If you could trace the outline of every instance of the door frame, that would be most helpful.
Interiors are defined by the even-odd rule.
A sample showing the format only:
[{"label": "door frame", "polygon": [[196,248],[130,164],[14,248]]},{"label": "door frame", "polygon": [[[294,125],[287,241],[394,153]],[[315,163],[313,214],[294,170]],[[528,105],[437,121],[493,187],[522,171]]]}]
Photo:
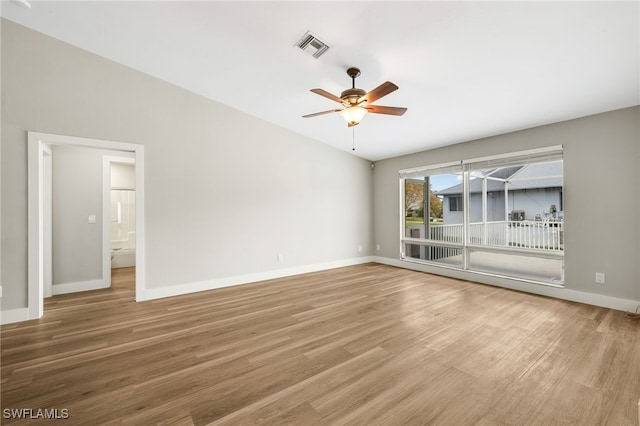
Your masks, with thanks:
[{"label": "door frame", "polygon": [[53,194],[52,175],[52,151],[48,145],[43,145],[43,173],[42,177],[43,193],[43,262],[43,297],[51,297],[53,294],[53,276],[53,260],[52,253],[53,247],[52,198]]},{"label": "door frame", "polygon": [[42,317],[44,310],[44,273],[45,262],[44,235],[45,231],[44,198],[45,189],[44,168],[45,154],[47,147],[52,145],[71,146],[127,152],[133,153],[136,166],[135,171],[136,193],[135,197],[136,205],[136,270],[135,297],[136,301],[144,300],[145,279],[144,212],[144,145],[136,144],[36,132],[28,132],[28,138],[28,293],[27,297],[28,305],[28,319],[36,319]]}]

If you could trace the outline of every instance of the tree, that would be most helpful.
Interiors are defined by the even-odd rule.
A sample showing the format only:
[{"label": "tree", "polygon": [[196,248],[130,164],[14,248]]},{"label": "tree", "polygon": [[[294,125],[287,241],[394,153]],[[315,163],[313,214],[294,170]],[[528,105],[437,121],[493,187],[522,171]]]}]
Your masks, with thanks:
[{"label": "tree", "polygon": [[[411,181],[405,180],[405,217],[411,216],[413,214],[424,218],[424,183],[422,182]],[[442,218],[442,200],[435,195],[431,189],[429,189],[430,205],[430,217],[435,218]]]},{"label": "tree", "polygon": [[429,192],[430,200],[430,213],[431,217],[436,218],[442,218],[442,200],[434,194],[432,190],[430,188]]},{"label": "tree", "polygon": [[410,216],[414,212],[423,211],[424,207],[423,206],[423,184],[418,182],[411,182],[405,179],[405,216]]}]

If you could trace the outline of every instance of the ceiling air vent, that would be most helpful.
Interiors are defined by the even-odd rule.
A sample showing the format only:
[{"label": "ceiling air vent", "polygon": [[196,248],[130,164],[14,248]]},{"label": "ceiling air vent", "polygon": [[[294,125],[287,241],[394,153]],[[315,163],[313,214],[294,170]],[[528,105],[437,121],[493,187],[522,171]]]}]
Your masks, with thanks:
[{"label": "ceiling air vent", "polygon": [[298,41],[295,45],[315,58],[319,58],[323,54],[329,49],[328,45],[320,40],[313,34],[308,30]]}]

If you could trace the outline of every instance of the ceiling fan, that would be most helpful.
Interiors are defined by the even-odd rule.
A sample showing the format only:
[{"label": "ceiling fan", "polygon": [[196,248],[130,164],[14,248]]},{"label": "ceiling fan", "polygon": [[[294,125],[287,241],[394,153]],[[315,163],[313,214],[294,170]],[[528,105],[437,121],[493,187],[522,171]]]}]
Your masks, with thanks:
[{"label": "ceiling fan", "polygon": [[322,89],[316,88],[309,91],[339,103],[345,107],[341,109],[335,109],[304,115],[303,118],[308,118],[335,112],[339,112],[347,122],[349,128],[358,124],[367,113],[383,114],[401,116],[406,112],[407,108],[386,106],[370,105],[375,101],[389,94],[398,89],[398,86],[391,82],[387,81],[383,83],[368,93],[361,89],[355,87],[355,80],[361,73],[358,68],[352,67],[347,70],[347,74],[352,78],[352,88],[344,90],[339,97],[332,94]]}]

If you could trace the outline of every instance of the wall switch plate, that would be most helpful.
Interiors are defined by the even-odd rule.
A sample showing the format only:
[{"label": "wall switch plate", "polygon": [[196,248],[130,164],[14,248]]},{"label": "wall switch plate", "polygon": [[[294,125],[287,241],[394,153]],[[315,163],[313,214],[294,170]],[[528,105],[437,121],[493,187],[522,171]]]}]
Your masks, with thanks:
[{"label": "wall switch plate", "polygon": [[377,244],[376,246],[376,250],[379,251],[380,249],[380,244]]},{"label": "wall switch plate", "polygon": [[362,252],[362,245],[358,245],[358,252]]},{"label": "wall switch plate", "polygon": [[278,254],[277,257],[277,261],[279,262],[283,262],[284,258],[283,254]]},{"label": "wall switch plate", "polygon": [[91,224],[95,224],[96,222],[96,215],[89,215],[88,218],[88,223]]},{"label": "wall switch plate", "polygon": [[595,282],[598,284],[605,284],[605,274],[603,273],[596,272],[595,275]]}]

